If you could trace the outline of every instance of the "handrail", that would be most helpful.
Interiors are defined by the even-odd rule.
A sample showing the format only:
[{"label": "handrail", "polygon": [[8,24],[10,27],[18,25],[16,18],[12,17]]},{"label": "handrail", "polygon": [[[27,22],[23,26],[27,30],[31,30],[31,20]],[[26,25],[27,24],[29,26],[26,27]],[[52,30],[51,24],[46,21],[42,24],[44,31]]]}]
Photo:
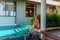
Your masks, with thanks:
[{"label": "handrail", "polygon": [[57,36],[53,34],[51,34],[45,31],[41,31],[42,34],[46,37],[47,37],[47,38],[45,39],[49,40],[47,39],[48,38],[50,38],[56,40],[60,40],[60,37]]}]

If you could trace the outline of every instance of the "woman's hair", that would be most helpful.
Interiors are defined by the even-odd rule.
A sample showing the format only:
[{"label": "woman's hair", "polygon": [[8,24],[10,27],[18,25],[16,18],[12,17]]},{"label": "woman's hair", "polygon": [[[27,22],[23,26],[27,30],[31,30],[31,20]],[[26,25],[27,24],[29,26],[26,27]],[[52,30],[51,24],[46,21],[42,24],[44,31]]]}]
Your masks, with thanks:
[{"label": "woman's hair", "polygon": [[34,21],[36,17],[37,20],[39,18],[36,16],[34,16]]},{"label": "woman's hair", "polygon": [[[32,21],[35,21],[35,17],[39,20],[39,18],[37,16],[34,16],[34,20]],[[39,23],[40,25],[40,20]]]}]

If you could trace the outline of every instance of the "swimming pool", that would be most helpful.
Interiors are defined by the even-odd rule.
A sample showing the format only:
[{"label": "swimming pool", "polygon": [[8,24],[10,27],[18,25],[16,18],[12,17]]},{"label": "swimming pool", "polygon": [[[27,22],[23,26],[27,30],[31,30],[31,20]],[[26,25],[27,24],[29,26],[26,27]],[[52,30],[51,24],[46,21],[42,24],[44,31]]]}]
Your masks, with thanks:
[{"label": "swimming pool", "polygon": [[28,26],[32,26],[30,25],[7,25],[5,26],[0,26],[0,37],[3,36],[7,36],[20,35],[27,34],[29,32],[29,28],[25,27]]}]

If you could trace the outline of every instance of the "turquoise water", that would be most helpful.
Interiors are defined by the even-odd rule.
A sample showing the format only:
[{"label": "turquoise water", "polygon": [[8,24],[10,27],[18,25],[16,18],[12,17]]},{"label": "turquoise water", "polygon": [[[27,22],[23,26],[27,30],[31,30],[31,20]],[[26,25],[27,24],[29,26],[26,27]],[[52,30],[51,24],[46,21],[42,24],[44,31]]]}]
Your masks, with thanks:
[{"label": "turquoise water", "polygon": [[17,35],[27,34],[29,32],[29,28],[26,27],[28,26],[32,26],[30,25],[14,25],[12,26],[1,26],[0,29],[0,36],[6,36]]}]

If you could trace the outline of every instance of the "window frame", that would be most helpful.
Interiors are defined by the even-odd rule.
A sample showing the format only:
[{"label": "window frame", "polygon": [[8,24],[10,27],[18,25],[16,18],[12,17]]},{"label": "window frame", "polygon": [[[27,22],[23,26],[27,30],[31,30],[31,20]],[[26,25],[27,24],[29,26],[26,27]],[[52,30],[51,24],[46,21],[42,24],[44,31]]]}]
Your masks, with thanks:
[{"label": "window frame", "polygon": [[26,14],[26,17],[30,17],[34,17],[36,14],[36,10],[37,12],[36,8],[37,8],[36,4],[28,3],[25,4],[30,4],[31,6],[31,4],[35,6],[31,7],[27,7],[26,5],[26,13],[27,11],[27,8],[33,8],[33,12],[34,11],[32,14],[32,16],[28,16],[30,15],[27,16],[27,13]]},{"label": "window frame", "polygon": [[[1,17],[16,17],[16,1],[15,3],[14,0],[11,0],[14,2],[12,2],[14,5],[13,10],[14,8],[13,15],[13,16],[10,16],[12,15],[8,13],[8,15],[6,15],[7,14],[6,11],[6,0],[2,0],[5,5],[5,11],[5,15],[1,15],[0,16]],[[7,2],[9,3],[8,0]],[[15,13],[14,13],[14,12],[15,12]],[[14,15],[15,14],[15,16]]]}]

